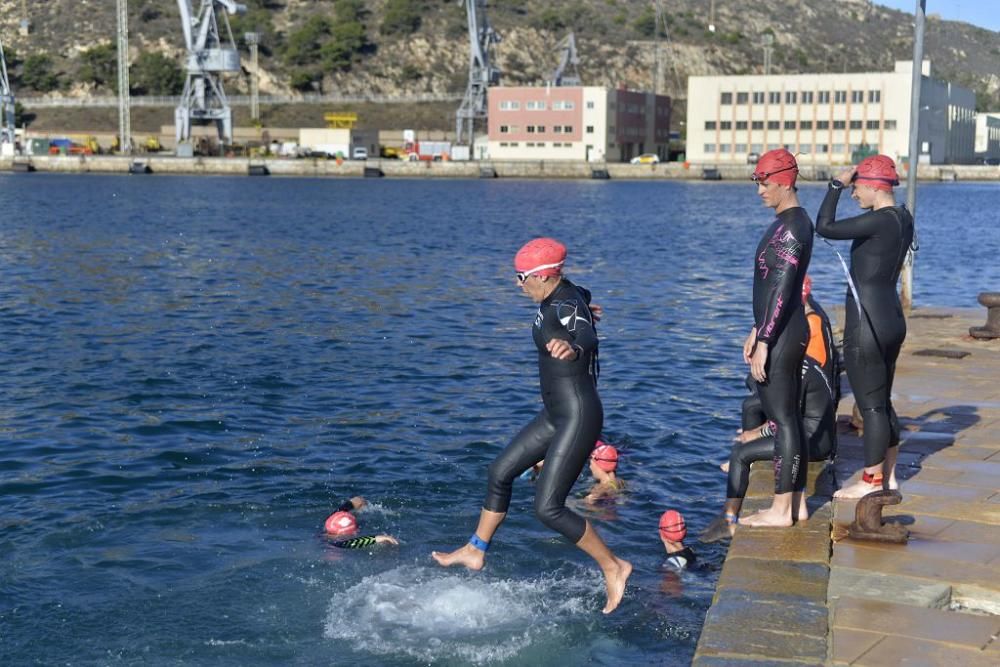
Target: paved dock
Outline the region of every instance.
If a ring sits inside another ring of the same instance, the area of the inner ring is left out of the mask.
[[[840,404],[840,453],[833,468],[810,464],[811,519],[788,530],[739,528],[731,545],[694,659],[698,666],[731,665],[1000,665],[1000,413],[1000,341],[975,341],[968,337],[968,327],[984,324],[987,312],[984,308],[964,310],[915,310],[908,322],[909,334],[898,364],[893,400],[903,428],[898,467],[903,503],[885,509],[886,518],[907,526],[911,539],[903,546],[831,538],[833,526],[853,521],[855,502],[831,501],[834,479],[840,486],[858,479],[863,464],[861,440],[847,427],[854,401],[848,392]],[[746,510],[767,506],[774,485],[770,465],[755,464]]]

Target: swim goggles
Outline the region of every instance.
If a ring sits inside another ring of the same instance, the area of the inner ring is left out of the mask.
[[[756,184],[767,184],[767,179],[773,175],[794,169],[797,170],[797,166],[792,165],[788,167],[777,170],[773,172],[766,172],[762,173],[754,172],[751,176],[751,180]]]
[[[519,285],[523,285],[526,280],[529,276],[541,271],[554,268],[559,268],[563,266],[564,262],[562,262],[541,265],[524,272],[517,272],[515,275]]]

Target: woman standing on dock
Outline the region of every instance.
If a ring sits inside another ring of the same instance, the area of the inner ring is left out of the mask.
[[[754,258],[753,303],[754,325],[744,344],[743,355],[757,384],[763,410],[775,425],[774,469],[775,473],[775,495],[771,508],[741,519],[739,523],[749,526],[789,527],[796,520],[807,519],[804,491],[808,452],[799,408],[801,369],[809,334],[801,297],[803,283],[811,256],[813,235],[812,222],[798,201],[795,185],[798,169],[795,157],[783,148],[763,154],[752,176],[763,204],[775,211],[776,217],[759,242]]]
[[[834,498],[859,498],[886,485],[891,489],[897,488],[895,469],[900,433],[899,422],[890,400],[897,358],[906,334],[906,323],[897,292],[897,281],[914,233],[913,218],[904,206],[896,206],[893,187],[899,183],[894,161],[878,154],[841,173],[831,181],[817,219],[816,232],[825,238],[841,240],[852,239],[844,344],[844,360],[850,383],[864,422],[865,467],[861,480],[836,492]],[[837,207],[842,190],[850,185],[853,199],[867,212],[852,218],[835,220]]]
[[[596,387],[598,341],[590,305],[590,292],[573,284],[561,274],[567,253],[565,247],[554,239],[538,238],[524,245],[515,256],[516,280],[522,291],[539,304],[532,330],[537,351],[543,407],[537,416],[525,426],[489,467],[487,492],[477,527],[467,544],[450,553],[432,552],[432,557],[443,566],[459,564],[474,570],[482,569],[491,539],[505,517],[511,500],[513,480],[540,461],[545,461],[536,483],[535,512],[541,522],[560,533],[595,560],[603,571],[607,593],[604,614],[613,611],[620,603],[632,566],[612,553],[589,522],[566,507],[565,499],[589,458],[603,426],[603,409]]]

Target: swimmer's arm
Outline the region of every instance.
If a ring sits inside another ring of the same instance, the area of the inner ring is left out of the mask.
[[[835,189],[831,187],[827,192],[816,219],[816,232],[823,237],[836,240],[846,240],[858,238],[863,238],[875,235],[883,222],[882,215],[871,212],[866,212],[857,216],[836,221],[836,212],[841,190]]]
[[[358,549],[376,545],[377,544],[385,544],[398,545],[398,540],[388,535],[377,535],[373,536],[360,536],[330,543],[335,547],[345,549]]]
[[[344,501],[338,508],[337,511],[351,511],[358,510],[367,505],[367,501],[363,497],[357,496]]]

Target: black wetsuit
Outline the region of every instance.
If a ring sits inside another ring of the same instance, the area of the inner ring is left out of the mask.
[[[375,536],[358,536],[351,538],[330,542],[331,546],[344,549],[358,549],[368,547],[377,544],[377,540]]]
[[[899,444],[899,423],[891,402],[891,393],[897,358],[906,334],[906,323],[897,292],[897,282],[907,251],[913,240],[913,218],[904,206],[899,206],[870,211],[856,217],[835,221],[837,204],[842,190],[831,185],[821,206],[816,225],[817,233],[827,238],[841,240],[852,239],[850,275],[861,301],[860,312],[852,293],[848,289],[845,310],[844,360],[852,390],[864,421],[865,467],[872,467],[884,461],[887,449]]]
[[[821,461],[833,458],[836,452],[836,413],[834,391],[822,366],[809,356],[802,361],[802,392],[800,402],[804,436],[808,445],[808,460]],[[776,442],[773,434],[744,444],[734,444],[731,452],[727,485],[727,498],[744,498],[748,487],[750,463],[774,458]],[[746,431],[761,425],[764,414],[760,409],[759,401],[753,395],[744,402],[743,427]]]
[[[590,293],[564,279],[539,306],[533,327],[533,336],[538,352],[539,371],[543,408],[531,422],[523,428],[490,466],[484,509],[505,514],[509,507],[513,480],[530,467],[544,459],[545,463],[536,481],[535,511],[540,521],[576,544],[584,535],[586,524],[583,518],[566,508],[566,497],[586,464],[603,426],[603,408],[596,389],[596,376],[598,341],[589,307]],[[579,353],[574,360],[558,360],[552,357],[545,345],[554,338],[568,341]]]
[[[805,485],[805,466],[801,464],[807,455],[799,407],[801,366],[809,334],[801,299],[802,285],[811,256],[813,235],[812,224],[803,208],[793,207],[780,213],[761,239],[754,257],[753,310],[758,343],[768,342],[768,358],[765,370],[768,381],[757,386],[763,410],[776,425],[774,456],[775,468],[775,494],[802,490]]]
[[[664,565],[669,568],[678,571],[682,571],[695,564],[696,560],[696,554],[688,547],[686,546],[679,551],[667,554]]]

